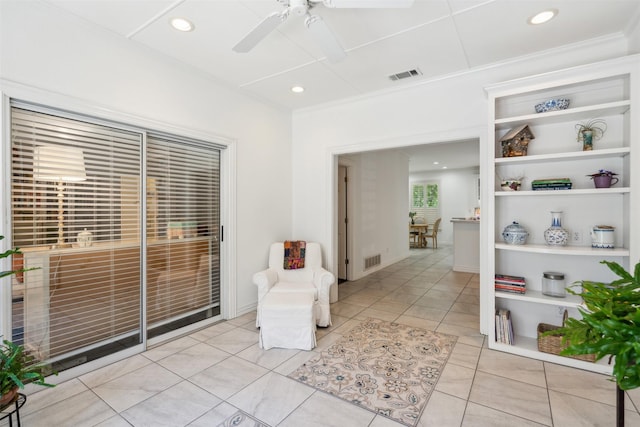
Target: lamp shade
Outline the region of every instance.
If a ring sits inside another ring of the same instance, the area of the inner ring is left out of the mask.
[[[86,180],[86,174],[83,153],[81,149],[71,147],[51,146],[38,146],[34,148],[33,169],[33,176],[35,180],[46,181],[52,181],[77,182]]]

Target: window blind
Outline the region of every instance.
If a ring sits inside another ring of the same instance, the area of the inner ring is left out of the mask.
[[[141,342],[140,329],[145,320],[150,337],[220,313],[220,248],[218,237],[220,226],[220,146],[213,143],[133,129],[95,119],[12,102],[11,123],[12,236],[14,244],[25,252],[17,261],[26,267],[39,268],[14,277],[12,318],[13,340],[22,343],[41,360],[57,361],[62,369]],[[142,265],[141,232],[146,231],[146,265]],[[146,277],[146,319],[142,319],[143,277]]]
[[[150,326],[166,323],[178,317],[220,305],[219,249],[218,232],[220,225],[220,151],[210,144],[163,135],[150,133],[147,138],[147,190],[154,193],[154,203],[148,203],[147,209],[149,221],[147,231],[147,284],[148,288],[147,315]]]
[[[125,336],[136,335],[140,327],[140,244],[127,222],[140,224],[139,190],[126,177],[140,177],[142,137],[139,133],[43,112],[11,107],[12,187],[12,226],[13,244],[20,247],[24,253],[22,261],[26,267],[41,267],[23,275],[22,282],[14,286],[14,301],[23,303],[24,344],[42,359],[52,359]],[[91,238],[78,238],[81,232],[90,233]]]

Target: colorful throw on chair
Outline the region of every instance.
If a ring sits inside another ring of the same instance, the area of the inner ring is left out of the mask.
[[[284,264],[283,268],[286,270],[299,269],[304,268],[305,257],[306,243],[305,241],[284,241]]]

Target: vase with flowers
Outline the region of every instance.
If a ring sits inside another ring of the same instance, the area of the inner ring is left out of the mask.
[[[600,169],[597,173],[586,175],[591,177],[593,181],[596,188],[608,188],[615,184],[620,180],[616,177],[617,173],[608,170]]]
[[[410,210],[409,215],[411,222],[412,226],[415,222],[414,217],[416,216],[417,212],[411,212]]]

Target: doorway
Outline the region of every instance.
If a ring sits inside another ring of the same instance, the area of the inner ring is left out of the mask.
[[[452,225],[446,218],[465,216],[468,210],[478,205],[476,184],[479,171],[480,147],[479,129],[472,132],[466,131],[450,139],[440,136],[432,141],[426,136],[421,144],[385,148],[371,149],[371,143],[360,146],[349,146],[348,151],[337,150],[333,153],[334,171],[332,186],[335,204],[333,209],[334,267],[337,274],[343,266],[344,239],[342,235],[344,198],[340,192],[344,177],[344,167],[348,165],[348,232],[347,237],[349,263],[347,267],[349,280],[356,280],[407,257],[409,245],[406,231],[410,209],[410,187],[414,174],[418,180],[438,180],[446,190],[442,200],[441,214],[443,218],[440,237],[447,238],[441,243],[451,243]],[[380,259],[380,264],[371,265],[367,260],[374,257]]]
[[[348,281],[348,271],[349,259],[348,250],[349,246],[348,231],[349,222],[348,213],[348,167],[344,165],[339,165],[338,176],[338,186],[337,190],[338,196],[338,283]]]

